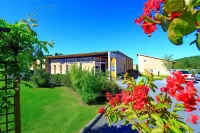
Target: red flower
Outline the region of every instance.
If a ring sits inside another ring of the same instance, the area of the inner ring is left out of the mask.
[[[178,17],[182,14],[179,12],[173,12],[171,13],[170,14],[170,19],[173,19]]]
[[[134,98],[134,101],[133,108],[136,110],[144,109],[144,106],[148,103],[147,96],[149,91],[149,87],[147,86],[136,86],[132,94]]]
[[[126,109],[125,108],[121,108],[121,110],[123,113]]]
[[[200,117],[194,114],[191,114],[190,122],[194,124],[197,124],[197,122],[199,118]]]
[[[156,24],[148,23],[144,21],[144,17],[146,16],[153,19],[152,16],[151,11],[154,11],[155,13],[159,11],[160,11],[160,6],[163,1],[164,3],[164,0],[148,0],[148,1],[144,3],[143,13],[139,18],[135,20],[135,22],[137,25],[141,25],[145,33],[148,34],[149,38],[150,37],[152,33],[156,30]],[[142,23],[144,24],[141,24]]]
[[[155,97],[157,102],[160,102],[160,100],[158,96]]]
[[[197,97],[196,101],[200,102],[200,97]]]
[[[106,94],[106,97],[109,101],[112,97],[112,96],[108,91]]]
[[[153,32],[157,29],[156,26],[156,24],[148,23],[149,22],[144,22],[142,25],[142,27],[145,33],[148,34],[149,38]]]
[[[98,113],[103,113],[105,111],[104,107],[101,107],[98,111]]]

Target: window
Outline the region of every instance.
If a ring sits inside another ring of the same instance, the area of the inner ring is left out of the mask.
[[[115,71],[115,66],[111,66],[111,71]]]
[[[124,74],[126,72],[125,67],[125,63],[124,66]]]
[[[150,73],[153,73],[153,69],[150,69]]]
[[[62,74],[62,65],[60,65],[60,74]]]
[[[68,71],[68,65],[66,65],[66,74]]]
[[[54,65],[54,74],[56,74],[56,65]]]

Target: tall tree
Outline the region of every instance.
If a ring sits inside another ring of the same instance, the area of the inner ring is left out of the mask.
[[[165,70],[171,71],[169,70],[173,68],[173,62],[172,64],[173,59],[173,55],[164,55],[162,62],[163,62],[163,66],[167,69]]]
[[[2,19],[0,19],[0,24],[2,27],[6,27],[11,29],[12,30],[8,33],[6,33],[0,32],[0,38],[2,38],[2,40],[0,42],[0,56],[6,61],[11,61],[16,59],[19,60],[20,71],[21,70],[28,72],[33,63],[34,55],[33,57],[34,47],[36,46],[40,47],[42,49],[46,52],[48,52],[48,50],[47,46],[53,47],[53,42],[42,41],[38,39],[38,35],[37,34],[33,29],[35,27],[37,27],[37,22],[31,18],[29,16],[28,20],[21,19],[20,21],[16,22],[13,24],[11,24]],[[15,71],[16,70],[11,70],[8,72],[12,74]]]
[[[56,56],[60,55],[56,52],[55,55]]]
[[[175,63],[173,67],[175,69],[182,69],[183,68],[181,64],[182,63]]]
[[[183,68],[186,69],[190,68],[190,64],[188,60],[185,60],[183,64]]]

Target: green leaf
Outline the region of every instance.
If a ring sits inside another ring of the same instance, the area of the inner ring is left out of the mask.
[[[161,119],[165,122],[163,123],[170,124],[168,120],[163,118]]]
[[[172,120],[175,126],[178,128],[179,125],[177,120],[174,118]]]
[[[137,126],[133,125],[131,126],[132,130],[135,130],[137,128],[135,127]]]
[[[128,118],[131,119],[137,119],[138,118],[136,114],[131,114],[133,115],[129,115]]]
[[[190,133],[193,133],[193,130],[187,125],[186,124],[179,121],[178,124],[180,124],[180,126],[184,128],[184,129]]]
[[[155,19],[163,22],[163,21],[168,20],[169,20],[169,18],[163,15],[157,13],[156,15],[155,13]]]
[[[145,132],[150,133],[151,131],[148,125],[147,127],[147,124],[143,123],[141,124],[140,125]]]
[[[183,10],[185,7],[185,1],[183,0],[166,0],[164,3],[164,10],[169,13],[174,12],[179,12],[183,11]]]
[[[199,50],[200,50],[200,33],[198,33],[197,36],[196,45]]]
[[[125,125],[130,123],[128,121],[124,121],[122,124]]]
[[[163,101],[163,99],[161,95],[159,94],[157,95],[160,101]]]
[[[134,111],[130,109],[126,109],[124,112],[124,115],[131,115],[136,113]]]
[[[155,106],[156,111],[158,109],[167,108],[171,107],[169,105],[162,103],[157,103]]]
[[[168,125],[169,126],[169,130],[170,128],[173,132],[178,133],[182,133],[179,128],[178,128],[174,126]]]
[[[175,107],[185,108],[184,104],[176,104]]]
[[[38,24],[32,24],[32,27],[38,27]]]
[[[157,24],[158,22],[146,16],[144,17],[144,21],[149,22],[147,23]]]
[[[140,122],[141,121],[146,120],[146,119],[150,117],[148,116],[150,115],[146,114],[139,117]]]
[[[108,125],[111,126],[112,125],[111,122],[112,124],[110,117],[106,118],[108,119]]]
[[[173,110],[174,112],[179,111],[185,111],[185,108],[175,107]]]
[[[166,32],[167,32],[166,27],[166,26],[165,22],[161,22],[160,24],[163,31]]]
[[[151,133],[163,133],[163,130],[160,128],[155,128],[151,130]]]
[[[162,120],[159,115],[155,114],[151,114],[151,118],[155,120],[160,122],[163,127],[164,125],[164,124]]]

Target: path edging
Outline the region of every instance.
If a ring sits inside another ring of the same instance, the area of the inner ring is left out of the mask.
[[[108,107],[107,105],[104,110],[105,110],[104,113],[99,114],[94,117],[83,129],[81,129],[79,133],[88,133],[91,129],[99,120],[103,115]]]

